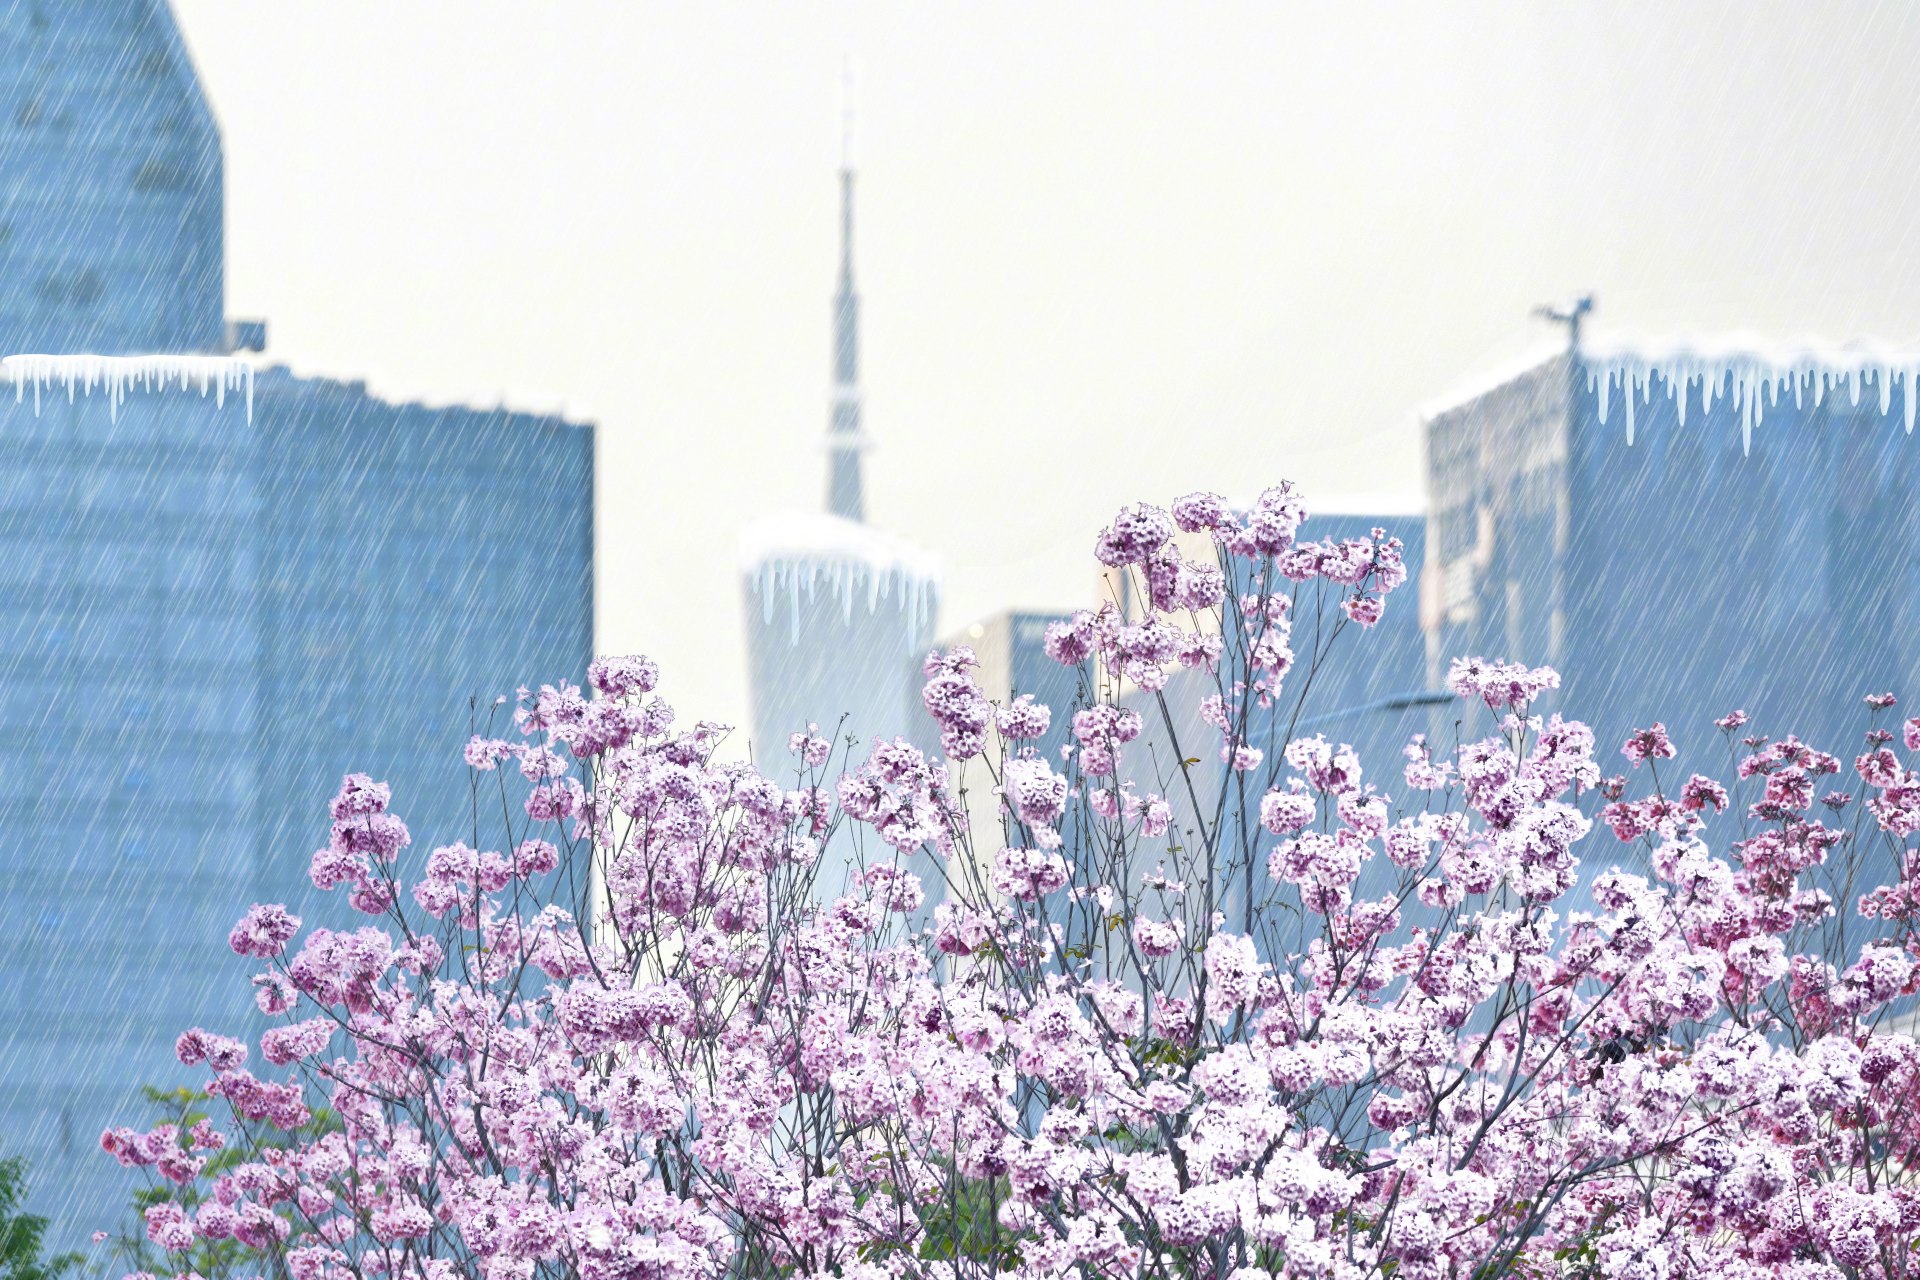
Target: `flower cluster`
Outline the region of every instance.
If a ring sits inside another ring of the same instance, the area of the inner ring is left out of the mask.
[[[1123,509],[1095,540],[1101,563],[1140,580],[1136,616],[1110,603],[1054,625],[1046,652],[1080,671],[1074,706],[989,702],[965,647],[927,657],[923,700],[940,752],[904,738],[875,743],[831,774],[832,744],[811,725],[794,733],[785,782],[722,755],[720,725],[678,731],[647,659],[602,659],[587,682],[522,693],[505,736],[473,738],[464,755],[499,822],[414,843],[387,787],[359,774],[343,781],[310,874],[366,915],[359,928],[309,927],[274,904],[252,906],[230,933],[270,1025],[252,1042],[194,1027],[175,1046],[227,1119],[105,1132],[104,1153],[149,1177],[142,1237],[184,1275],[211,1241],[291,1280],[640,1280],[719,1277],[1317,1280],[1523,1275],[1911,1280],[1920,1272],[1920,1044],[1895,1030],[1920,981],[1920,727],[1877,731],[1845,758],[1790,737],[1749,739],[1726,776],[1664,777],[1677,749],[1663,724],[1631,735],[1625,774],[1604,777],[1591,731],[1534,705],[1559,682],[1553,670],[1465,657],[1447,675],[1465,732],[1450,747],[1416,738],[1397,773],[1318,733],[1276,738],[1342,627],[1370,625],[1405,574],[1396,539],[1311,540],[1305,501],[1283,484],[1242,509],[1211,493]],[[1203,684],[1206,746],[1154,739],[1140,713],[1178,669]],[[962,796],[997,796],[1000,822],[970,829]],[[1060,753],[1035,748],[1054,723],[1072,729]],[[859,851],[846,868],[822,866],[841,842]]]

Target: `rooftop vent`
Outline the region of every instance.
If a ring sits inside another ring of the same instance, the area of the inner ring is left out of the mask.
[[[226,347],[228,353],[245,352],[265,352],[267,340],[267,323],[263,320],[230,320],[226,321]]]

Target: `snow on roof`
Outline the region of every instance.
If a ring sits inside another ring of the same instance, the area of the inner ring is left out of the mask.
[[[1565,341],[1540,340],[1528,343],[1519,353],[1496,361],[1456,384],[1446,392],[1423,404],[1416,411],[1416,418],[1422,425],[1444,414],[1462,407],[1526,375],[1552,359],[1565,353]]]
[[[756,521],[746,529],[741,538],[741,565],[749,573],[771,562],[817,561],[853,563],[878,573],[896,572],[934,581],[940,577],[939,558],[901,538],[864,523],[827,513],[782,513]]]
[[[1334,494],[1321,497],[1307,494],[1309,526],[1313,517],[1345,519],[1423,517],[1426,509],[1424,495],[1397,491],[1376,494]]]
[[[35,410],[38,414],[44,390],[55,385],[63,387],[71,404],[77,393],[90,395],[97,388],[107,391],[110,414],[115,416],[129,389],[156,390],[176,384],[182,388],[196,387],[203,396],[211,390],[222,407],[228,389],[244,389],[248,417],[253,416],[254,366],[242,358],[220,355],[163,355],[105,356],[86,354],[21,354],[0,359],[0,378],[13,382],[18,403],[29,385],[33,387]]]

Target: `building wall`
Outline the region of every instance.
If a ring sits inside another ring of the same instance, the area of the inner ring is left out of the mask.
[[[473,835],[472,807],[460,751],[470,734],[508,726],[516,688],[568,681],[583,685],[592,647],[593,429],[555,418],[491,410],[386,403],[351,385],[274,373],[261,378],[256,394],[260,465],[260,716],[255,737],[262,777],[256,838],[259,890],[313,918],[338,919],[348,910],[337,895],[315,895],[304,875],[309,853],[326,842],[328,801],[346,772],[366,771],[393,784],[393,809],[410,823],[418,852]]]
[[[250,604],[258,510],[255,434],[237,400],[221,410],[193,395],[131,399],[115,417],[104,400],[45,395],[40,406],[0,399],[0,737],[8,766],[0,776],[0,1152],[29,1158],[33,1208],[54,1217],[54,1244],[71,1245],[126,1199],[130,1185],[96,1147],[104,1121],[134,1109],[139,1084],[168,1072],[174,1035],[190,1022],[246,1015],[244,973],[220,945],[249,867],[257,765],[250,750],[259,631]],[[203,352],[219,347],[223,325],[223,215],[220,137],[163,0],[5,0],[0,3],[0,352]]]
[[[55,1218],[54,1239],[68,1245],[117,1220],[136,1182],[96,1148],[103,1127],[144,1118],[139,1086],[201,1083],[172,1059],[173,1038],[191,1024],[244,1031],[253,1019],[247,966],[224,948],[225,932],[252,901],[286,901],[310,923],[344,923],[354,914],[337,895],[317,895],[305,873],[309,854],[326,842],[326,802],[347,770],[366,770],[393,783],[396,808],[415,829],[415,855],[472,834],[463,747],[472,696],[485,705],[523,683],[582,679],[591,650],[592,430],[528,415],[386,404],[346,385],[263,376],[251,424],[238,397],[221,409],[194,393],[134,394],[113,416],[104,397],[0,403],[0,727],[7,767],[0,775],[0,1139],[30,1161],[35,1208]]]
[[[1452,657],[1472,654],[1554,665],[1563,687],[1542,704],[1592,724],[1605,770],[1626,769],[1617,747],[1632,728],[1663,721],[1683,751],[1674,768],[1721,772],[1726,756],[1712,719],[1743,707],[1770,737],[1793,732],[1850,758],[1868,721],[1860,698],[1878,690],[1920,697],[1915,556],[1920,540],[1920,508],[1912,478],[1920,464],[1920,441],[1902,431],[1903,391],[1893,388],[1886,416],[1871,377],[1859,395],[1773,403],[1744,451],[1739,413],[1729,398],[1705,407],[1695,384],[1684,426],[1664,379],[1636,404],[1635,440],[1628,444],[1618,392],[1605,424],[1587,371],[1561,357],[1429,421],[1428,432],[1435,580],[1426,611],[1431,676],[1437,680]]]
[[[1893,412],[1882,418],[1871,384],[1856,407],[1849,397],[1770,406],[1749,450],[1743,452],[1739,417],[1728,399],[1704,411],[1696,388],[1684,427],[1663,383],[1638,407],[1635,442],[1628,446],[1617,410],[1608,424],[1599,422],[1596,397],[1585,388],[1576,400],[1572,482],[1573,528],[1566,560],[1572,632],[1564,702],[1595,725],[1610,768],[1619,763],[1614,751],[1626,731],[1657,719],[1665,722],[1684,752],[1680,763],[1715,768],[1725,760],[1712,719],[1740,706],[1755,716],[1755,730],[1777,738],[1793,731],[1851,760],[1868,722],[1862,696],[1888,688],[1908,698],[1920,695],[1915,679],[1913,547],[1920,546],[1920,512],[1912,479],[1920,468],[1920,441],[1903,433],[1899,390],[1892,391]]]
[[[1428,423],[1428,489],[1430,516],[1422,621],[1427,634],[1428,682],[1438,689],[1453,658],[1473,654],[1538,665],[1559,663],[1567,638],[1565,555],[1570,529],[1567,410],[1573,374],[1565,358],[1555,358],[1455,410],[1437,416]]]
[[[165,0],[0,0],[0,282],[0,346],[5,352],[157,353],[216,350],[221,342],[224,322],[222,157],[219,134]]]
[[[245,1029],[254,1014],[245,965],[224,948],[225,932],[253,900],[288,901],[311,920],[337,919],[343,904],[315,902],[304,867],[327,836],[324,803],[350,768],[389,778],[420,852],[471,832],[460,748],[469,731],[468,696],[511,695],[518,684],[582,679],[592,646],[592,430],[513,413],[386,404],[352,385],[262,374],[251,421],[241,399],[136,390],[115,414],[105,396],[0,398],[0,862],[0,1154],[28,1157],[32,1208],[51,1217],[54,1247],[80,1246],[91,1229],[116,1225],[137,1181],[97,1151],[102,1127],[145,1119],[139,1086],[203,1083],[172,1060],[173,1037],[189,1025]],[[0,354],[215,352],[224,338],[220,136],[164,0],[0,0]]]
[[[42,411],[0,400],[0,735],[7,766],[0,770],[0,1144],[29,1160],[32,1207],[55,1218],[54,1243],[73,1246],[125,1204],[134,1184],[96,1145],[106,1123],[143,1118],[140,1085],[184,1083],[170,1046],[186,1026],[244,1023],[251,1009],[245,967],[224,948],[225,932],[252,898],[253,812],[261,768],[252,747],[261,633],[252,600],[260,506],[255,441],[241,405],[176,394],[129,399],[114,422],[104,398],[47,397]]]

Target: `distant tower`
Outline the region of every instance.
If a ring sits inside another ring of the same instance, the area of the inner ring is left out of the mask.
[[[834,304],[834,350],[825,511],[776,514],[755,523],[742,538],[742,564],[754,763],[769,775],[791,783],[797,763],[787,752],[788,735],[814,724],[824,734],[852,742],[852,760],[863,760],[875,738],[907,737],[925,745],[932,722],[919,704],[920,664],[933,641],[939,582],[938,562],[914,546],[866,523],[860,457],[864,447],[858,379],[858,299],[853,282],[851,93],[843,97],[840,197],[840,273]],[[839,893],[847,862],[892,856],[846,830],[827,851],[838,864],[821,878],[822,894]],[[925,878],[931,896],[938,879],[929,868]]]
[[[853,251],[854,212],[853,101],[851,68],[842,73],[842,136],[839,172],[840,212],[840,264],[833,319],[833,382],[828,441],[827,511],[853,521],[864,521],[864,501],[860,456],[866,444],[861,433],[861,396],[859,386],[859,297],[854,284]]]

